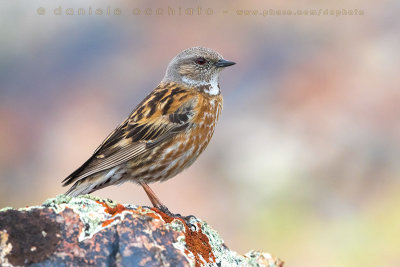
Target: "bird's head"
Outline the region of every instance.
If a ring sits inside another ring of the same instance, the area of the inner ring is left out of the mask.
[[[202,47],[194,47],[184,50],[171,60],[168,66],[163,82],[175,82],[183,84],[189,87],[203,85],[211,85],[214,83],[218,84],[218,79],[220,71],[224,68],[235,64],[236,63],[224,59],[220,54],[210,49]]]

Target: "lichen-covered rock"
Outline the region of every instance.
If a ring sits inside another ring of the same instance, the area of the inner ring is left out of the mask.
[[[46,201],[43,205],[19,209],[7,208],[0,210],[0,266],[86,266],[90,265],[97,266],[282,266],[283,262],[265,253],[252,251],[242,256],[228,249],[219,235],[204,222],[192,217],[189,226],[181,218],[173,218],[154,208],[117,204],[109,200],[104,200],[88,195],[74,198],[62,196]]]

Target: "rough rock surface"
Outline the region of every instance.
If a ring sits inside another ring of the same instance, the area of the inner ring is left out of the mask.
[[[131,266],[283,266],[283,262],[265,253],[252,251],[243,256],[227,248],[218,233],[211,229],[205,222],[192,217],[189,226],[181,218],[173,218],[154,208],[118,204],[108,200],[104,200],[88,195],[74,198],[60,196],[56,198],[47,200],[43,205],[19,209],[5,208],[0,210],[0,266]]]

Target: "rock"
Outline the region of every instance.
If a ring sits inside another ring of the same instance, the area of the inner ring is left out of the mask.
[[[89,266],[239,266],[283,266],[283,262],[265,253],[252,251],[242,256],[231,250],[226,246],[220,236],[203,221],[193,217],[188,224],[180,218],[171,217],[155,208],[118,204],[109,200],[104,200],[88,195],[72,198],[61,195],[53,199],[49,199],[41,206],[36,206],[19,209],[6,208],[0,210],[0,266]]]

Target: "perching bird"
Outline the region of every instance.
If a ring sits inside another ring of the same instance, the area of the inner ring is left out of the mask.
[[[201,47],[194,47],[185,50],[172,59],[161,82],[133,111],[128,118],[109,135],[86,162],[63,181],[63,187],[74,183],[65,195],[74,196],[90,193],[105,187],[130,181],[139,184],[143,187],[154,207],[162,209],[166,208],[147,184],[170,179],[192,164],[204,150],[208,144],[214,132],[215,125],[222,109],[223,102],[218,82],[220,71],[224,68],[236,63],[223,59],[220,54],[210,49]]]

